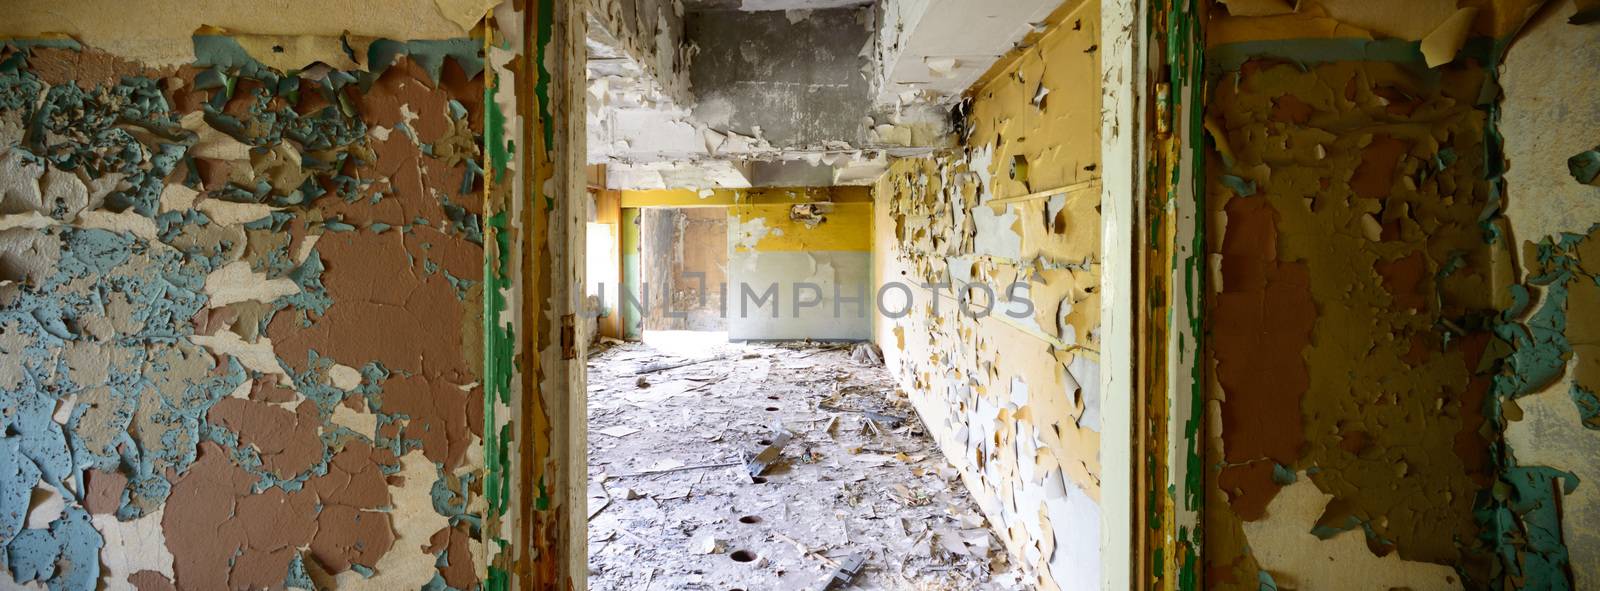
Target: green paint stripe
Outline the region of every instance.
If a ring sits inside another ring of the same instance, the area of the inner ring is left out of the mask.
[[[510,242],[508,216],[505,211],[496,211],[497,204],[486,203],[486,238],[492,248],[486,249],[483,273],[484,402],[485,420],[484,444],[485,469],[484,494],[487,505],[485,521],[499,524],[498,534],[486,541],[486,552],[490,552],[488,573],[482,588],[492,591],[508,591],[513,585],[507,570],[494,565],[497,558],[514,559],[516,554],[503,534],[512,528],[501,522],[506,514],[511,492],[510,445],[511,439],[510,424],[498,428],[499,416],[509,416],[510,388],[514,367],[514,334],[512,327],[499,321],[508,308],[504,291],[512,285],[509,267]],[[493,194],[496,184],[506,182],[511,150],[506,132],[507,118],[494,98],[500,87],[499,77],[493,70],[486,72],[484,142],[490,168],[486,181],[487,194]],[[487,40],[483,51],[489,52]]]

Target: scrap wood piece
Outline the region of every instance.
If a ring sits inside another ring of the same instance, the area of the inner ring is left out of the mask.
[[[718,356],[676,363],[653,363],[635,372],[635,375],[641,375],[700,364],[703,363],[724,359],[723,357]]]
[[[612,504],[614,499],[610,496],[609,491],[606,491],[602,485],[601,489],[605,494],[605,502],[598,507],[590,510],[587,519],[591,521],[600,513],[602,512]]]
[[[597,430],[596,432],[616,438],[622,438],[640,432],[640,429],[624,426],[615,426]]]
[[[833,591],[850,587],[857,576],[864,566],[866,557],[865,553],[857,553],[846,559],[822,584],[819,591]]]
[[[836,568],[840,568],[841,564],[822,553],[822,548],[813,549],[796,539],[780,532],[773,532],[773,535],[786,541],[796,547],[797,551],[804,557],[813,558],[818,560],[831,567]]]
[[[740,465],[740,462],[726,462],[720,463],[680,466],[657,469],[649,469],[638,472],[611,475],[611,478],[620,478],[645,476],[692,470],[715,468],[731,467]]]
[[[747,465],[748,474],[752,477],[761,476],[766,470],[780,458],[783,447],[792,439],[792,434],[786,431],[780,431],[770,444],[749,461]]]

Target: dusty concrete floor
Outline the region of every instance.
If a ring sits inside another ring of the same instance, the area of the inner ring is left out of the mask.
[[[1018,576],[969,495],[881,367],[853,360],[849,348],[776,345],[703,344],[671,351],[633,342],[613,346],[589,358],[589,547],[590,587],[599,591],[656,589],[763,590],[819,589],[840,564],[862,556],[865,566],[849,588],[867,590],[1018,589]],[[760,478],[750,479],[745,465],[782,431],[793,433],[777,461]],[[654,364],[671,364],[709,358],[720,360],[643,374],[648,386],[640,387],[637,372]]]

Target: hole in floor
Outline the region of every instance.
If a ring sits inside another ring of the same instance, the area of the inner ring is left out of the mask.
[[[748,515],[740,517],[738,521],[745,524],[756,524],[762,522],[762,518],[757,515]]]
[[[755,553],[745,550],[738,550],[730,554],[731,559],[737,562],[746,563],[755,561],[758,557]]]
[[[764,477],[756,476],[751,479],[754,484],[763,484],[769,481]]]
[[[757,441],[758,445],[766,446],[772,444],[772,440],[766,439],[761,439]]]
[[[771,412],[775,412],[781,410],[777,407],[766,407],[765,410]]]
[[[778,396],[767,396],[768,399],[773,400],[780,400],[780,397]]]

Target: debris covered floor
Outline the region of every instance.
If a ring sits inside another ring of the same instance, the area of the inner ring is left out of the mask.
[[[859,574],[844,589],[1020,589],[1000,542],[951,468],[867,345],[717,344],[676,353],[639,342],[607,347],[589,358],[589,585],[596,590],[683,589],[818,589],[841,569],[861,560]],[[774,443],[782,443],[780,455],[757,476],[751,477],[749,463],[768,459]]]

